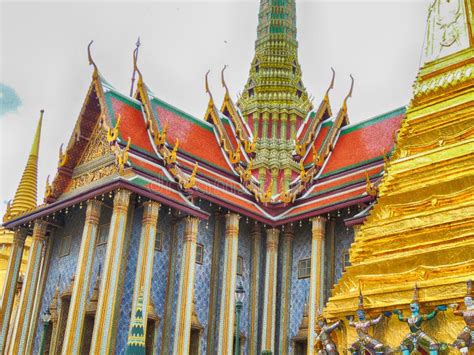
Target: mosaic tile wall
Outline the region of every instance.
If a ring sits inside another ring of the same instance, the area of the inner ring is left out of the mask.
[[[65,225],[64,228],[59,228],[52,233],[52,250],[48,273],[46,278],[46,282],[40,308],[40,316],[49,308],[56,288],[58,285],[60,294],[69,286],[71,278],[75,272],[79,252],[85,214],[85,208],[77,208],[70,209],[64,220]],[[42,322],[38,322],[36,332],[34,347],[34,354],[38,353],[43,330]],[[68,255],[60,256],[60,249],[63,238],[68,236],[72,237],[70,249]]]
[[[251,251],[250,224],[245,218],[241,218],[239,229],[238,255],[243,258],[243,274],[237,276],[237,286],[241,281],[245,292],[241,314],[240,325],[241,332],[246,338],[246,339],[242,354],[247,355],[248,351],[249,322],[250,288]]]
[[[185,224],[183,220],[180,220],[177,224],[177,230],[176,237],[178,240],[177,245],[176,268],[174,277],[175,277],[174,293],[173,302],[168,305],[173,310],[171,319],[171,323],[169,341],[170,346],[169,349],[173,348],[174,335],[176,318],[176,312],[177,302],[179,290],[179,279],[183,246],[184,230]]]
[[[311,257],[311,223],[307,221],[303,222],[301,228],[298,224],[295,229],[295,238],[293,244],[292,280],[291,278],[292,287],[291,289],[290,320],[289,327],[290,351],[292,351],[291,339],[297,334],[303,316],[304,306],[306,300],[309,294],[309,278],[298,279],[298,264],[299,260],[309,258]]]
[[[210,284],[212,249],[212,242],[214,230],[214,224],[215,220],[212,216],[209,221],[202,221],[199,225],[197,243],[202,244],[203,246],[203,263],[201,264],[196,263],[195,276],[195,284],[194,288],[195,296],[194,300],[195,302],[196,311],[200,323],[204,328],[201,334],[201,339],[200,348],[201,354],[205,354],[207,350],[207,332],[208,328],[209,306]]]
[[[168,209],[166,207],[161,209],[157,229],[158,233],[162,233],[163,238],[162,249],[160,250],[155,250],[151,291],[151,300],[154,306],[156,313],[160,319],[159,321],[156,344],[156,349],[160,354],[162,342],[163,321],[165,305],[167,276],[168,270],[171,235],[171,214],[168,213]]]
[[[132,299],[133,297],[136,268],[140,238],[143,207],[137,206],[134,210],[132,219],[131,232],[129,236],[129,244],[124,256],[127,261],[125,267],[125,273],[123,281],[122,296],[120,307],[120,314],[117,326],[117,331],[115,349],[116,354],[122,354],[125,352],[127,343],[128,329],[131,316]],[[129,227],[126,229],[130,230]]]
[[[350,247],[354,240],[354,232],[352,227],[345,227],[343,219],[349,217],[349,215],[353,215],[355,211],[348,213],[347,209],[341,212],[341,218],[336,219],[335,238],[335,274],[334,272],[335,284],[341,278],[344,266],[343,267],[344,259],[344,253],[348,251]]]
[[[65,227],[56,231],[53,237],[52,253],[41,308],[41,314],[49,307],[58,279],[60,292],[67,287],[76,267],[85,214],[85,208],[78,207],[65,216]],[[218,208],[202,203],[200,207],[211,213],[211,219],[200,222],[197,242],[204,246],[203,264],[196,264],[195,287],[195,305],[199,320],[204,329],[201,337],[200,350],[202,355],[207,353],[207,338],[212,247],[215,220],[214,213]],[[307,220],[300,226],[295,224],[295,238],[293,244],[293,250],[290,298],[289,345],[291,352],[291,339],[297,333],[303,314],[305,300],[309,292],[309,278],[298,280],[298,261],[311,256],[311,223]],[[171,236],[171,215],[167,207],[163,207],[159,216],[158,230],[163,236],[162,250],[155,250],[154,269],[152,280],[151,298],[157,314],[160,319],[157,330],[156,351],[160,353],[162,344],[163,320],[165,305]],[[117,334],[116,353],[120,354],[125,351],[129,325],[135,273],[141,228],[142,208],[138,208],[134,211],[124,277],[124,283]],[[251,261],[250,223],[243,217],[240,222],[239,233],[239,256],[243,256],[243,275],[238,275],[238,282],[242,282],[246,292],[241,317],[241,329],[246,339],[243,353],[248,354],[249,305]],[[353,240],[353,230],[344,226],[343,219],[356,212],[341,211],[341,216],[337,218],[335,233],[335,261],[334,272],[336,281],[341,277],[343,266],[343,254],[350,246]],[[172,349],[175,322],[184,229],[185,221],[182,219],[177,222],[177,252],[174,294],[172,308],[171,330],[169,339]],[[259,343],[261,338],[262,329],[261,318],[263,314],[265,253],[266,243],[265,228],[262,228],[260,295]],[[89,288],[91,293],[97,277],[99,267],[103,268],[106,249],[106,244],[96,245],[91,283]],[[218,282],[218,296],[223,291],[222,274],[224,259],[225,218],[222,217]],[[330,293],[330,268],[329,264],[331,251],[328,243],[326,243],[325,254],[326,271],[325,278],[327,297]],[[59,257],[59,250],[62,238],[69,235],[73,236],[69,255]],[[111,217],[111,201],[106,201],[101,214],[100,225],[108,223]],[[280,242],[279,253],[277,300],[280,298],[282,247]],[[38,324],[35,341],[35,353],[37,352],[42,333],[42,325]],[[218,322],[220,307],[220,297],[218,297],[216,317]],[[278,344],[278,323],[276,329],[276,344]],[[277,324],[279,321],[279,311],[277,306]]]

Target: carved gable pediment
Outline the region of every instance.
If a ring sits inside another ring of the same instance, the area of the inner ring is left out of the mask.
[[[114,163],[115,159],[109,143],[107,139],[107,131],[100,126],[98,122],[78,164],[74,169],[73,176],[73,180],[70,189],[71,190],[82,187],[115,173],[117,169]]]

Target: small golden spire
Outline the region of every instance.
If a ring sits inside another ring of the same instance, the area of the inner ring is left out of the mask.
[[[38,159],[39,148],[42,122],[44,110],[41,110],[39,120],[27,163],[13,200],[8,212],[4,217],[4,220],[8,220],[36,207],[37,203],[37,181]]]

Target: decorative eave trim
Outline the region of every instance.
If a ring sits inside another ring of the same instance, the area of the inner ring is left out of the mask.
[[[64,208],[87,200],[99,195],[107,193],[117,189],[122,188],[129,190],[139,195],[164,204],[177,209],[194,216],[203,219],[207,219],[210,215],[209,213],[202,210],[197,207],[195,209],[184,206],[177,203],[173,200],[168,199],[161,195],[155,194],[148,189],[144,189],[133,184],[126,180],[121,179],[118,181],[114,181],[90,190],[85,191],[79,194],[66,199],[57,201],[53,203],[37,209],[18,218],[10,220],[2,226],[8,229],[12,229],[30,221],[41,218],[58,211]]]

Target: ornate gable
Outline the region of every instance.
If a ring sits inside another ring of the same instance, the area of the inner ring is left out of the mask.
[[[107,139],[107,131],[101,127],[100,121],[98,122],[94,130],[82,156],[73,171],[72,182],[68,190],[73,190],[89,184],[93,182],[116,173],[118,171],[115,163],[115,158],[110,145]]]

